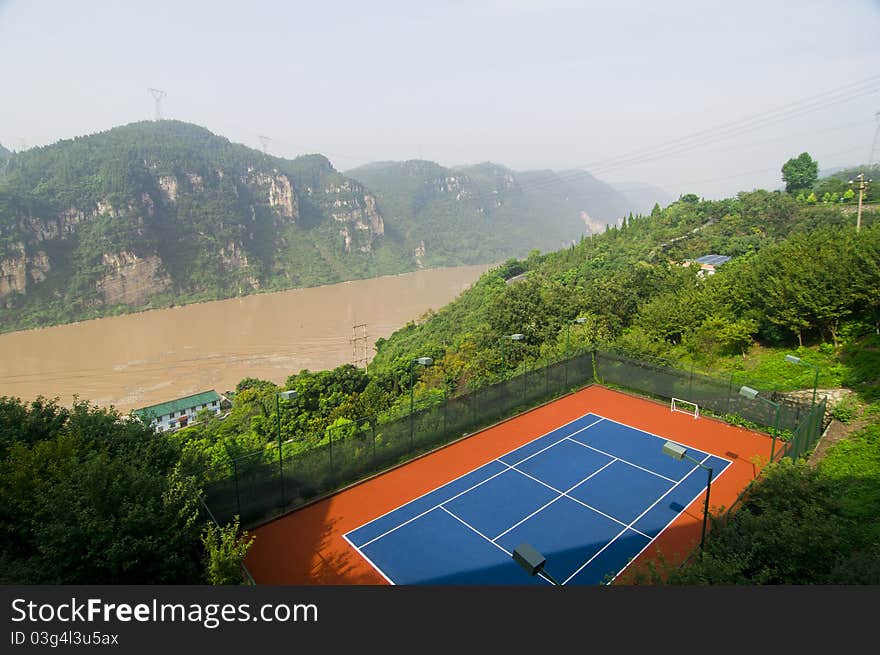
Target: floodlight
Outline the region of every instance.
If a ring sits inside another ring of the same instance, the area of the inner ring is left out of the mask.
[[[758,396],[759,392],[757,390],[747,386],[742,386],[739,391],[740,395],[741,395],[750,399],[754,399]]]
[[[667,441],[664,445],[662,449],[663,454],[667,455],[677,460],[682,460],[687,450],[682,446],[671,441]]]
[[[687,449],[679,444],[667,440],[662,448],[662,453],[677,460],[687,459],[707,471],[707,483],[702,526],[700,546],[700,555],[701,559],[704,550],[708,516],[709,512],[709,499],[713,474],[713,468],[687,454]]]
[[[547,559],[538,551],[534,547],[527,543],[522,543],[512,552],[512,557],[516,563],[532,576],[541,574],[553,584],[557,585],[561,584],[543,569]]]

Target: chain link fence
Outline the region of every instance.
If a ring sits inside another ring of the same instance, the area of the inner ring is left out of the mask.
[[[726,420],[767,429],[782,440],[778,455],[797,458],[811,449],[822,432],[825,400],[815,406],[774,393],[748,399],[738,392],[745,382],[731,375],[725,380],[692,370],[678,369],[667,362],[636,357],[608,350],[597,350],[519,372],[511,377],[418,409],[409,415],[386,420],[377,415],[333,427],[319,446],[297,452],[296,443],[270,447],[233,459],[220,470],[211,470],[207,476],[206,501],[217,521],[224,524],[239,515],[242,526],[253,526],[481,429],[594,382],[666,400],[674,398],[690,401]]]

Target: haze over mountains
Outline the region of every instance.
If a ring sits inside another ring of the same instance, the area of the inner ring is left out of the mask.
[[[37,326],[133,310],[403,272],[426,267],[494,262],[538,250],[554,250],[618,222],[623,216],[671,199],[655,189],[633,185],[624,194],[583,171],[513,171],[493,163],[449,169],[429,161],[379,162],[341,173],[322,155],[307,155],[291,160],[271,156],[220,137],[199,126],[177,121],[146,121],[13,154],[0,148],[0,157],[8,157],[0,176],[0,330]]]

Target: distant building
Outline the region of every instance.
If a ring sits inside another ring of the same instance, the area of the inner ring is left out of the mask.
[[[703,276],[715,274],[717,268],[731,259],[732,257],[714,254],[708,254],[700,257],[694,260],[688,260],[682,263],[681,266],[699,265],[700,269],[698,275]]]
[[[216,391],[212,390],[138,409],[133,412],[142,422],[153,427],[159,432],[172,431],[186,426],[193,421],[199,412],[206,409],[216,414],[220,412],[220,406],[222,398]]]

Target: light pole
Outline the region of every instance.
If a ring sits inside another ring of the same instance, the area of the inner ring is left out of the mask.
[[[413,443],[414,421],[414,387],[413,368],[416,363],[426,366],[431,366],[434,360],[430,357],[420,357],[411,359],[409,368],[410,386],[410,448],[412,451]]]
[[[567,327],[566,344],[565,351],[566,357],[569,351],[570,341],[571,326],[574,324],[583,324],[588,320],[587,317],[578,317],[568,322]]]
[[[281,432],[280,405],[280,399],[289,400],[294,400],[297,396],[297,391],[293,390],[276,392],[275,396],[276,406],[277,435],[279,455],[279,472],[281,491],[282,506],[286,504],[283,469],[282,445]]]
[[[505,340],[518,341],[523,340],[525,335],[520,333],[516,333],[509,335],[503,335],[501,338],[502,369],[502,376],[506,378],[506,363],[505,344]]]
[[[516,548],[512,554],[513,560],[524,569],[532,576],[536,575],[540,573],[554,585],[561,586],[544,568],[546,561],[544,556],[528,543],[522,543]]]
[[[711,484],[713,476],[713,468],[706,465],[694,458],[688,455],[686,448],[671,441],[667,441],[662,448],[662,452],[676,460],[687,459],[692,462],[703,468],[707,471],[707,484],[702,527],[702,532],[700,544],[700,556],[702,560],[705,543],[705,539],[709,509],[709,503]]]
[[[758,399],[774,407],[775,411],[774,425],[772,437],[770,460],[772,462],[774,458],[775,450],[775,445],[777,437],[780,409],[780,404],[766,398],[760,395],[758,390],[747,386],[742,386],[739,391],[740,395],[750,399]]]
[[[819,366],[804,361],[800,358],[793,355],[786,355],[785,360],[791,363],[800,364],[813,368],[815,372],[811,410],[815,405],[816,401],[819,372]]]

